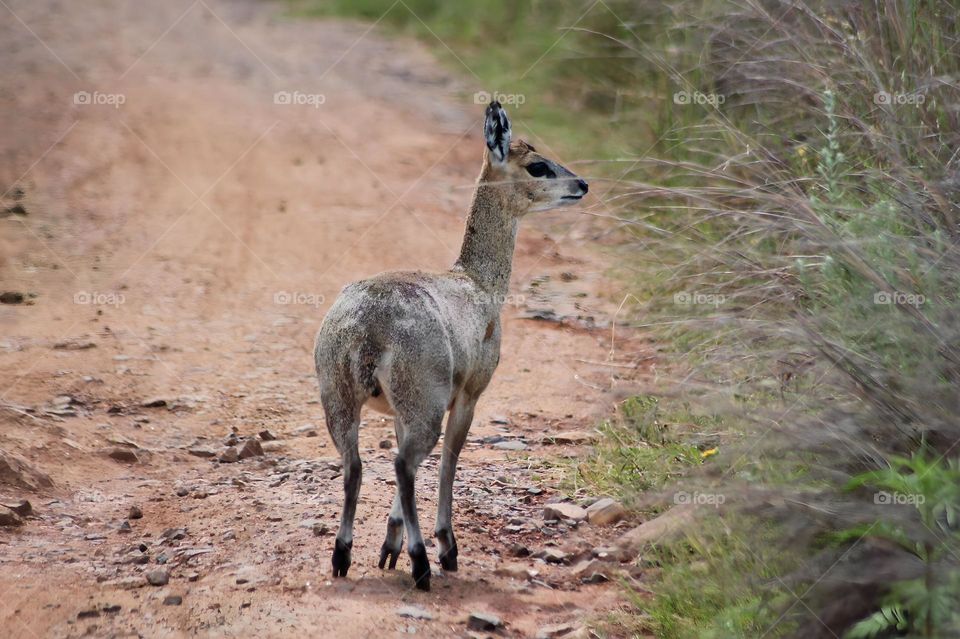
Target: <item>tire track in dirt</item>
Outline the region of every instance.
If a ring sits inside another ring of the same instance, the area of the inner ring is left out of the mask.
[[[572,562],[611,537],[610,529],[543,522],[543,505],[557,496],[566,460],[589,451],[584,442],[552,446],[548,436],[565,431],[587,433],[610,411],[621,370],[587,364],[607,358],[608,332],[522,319],[546,308],[598,318],[610,317],[604,262],[583,245],[591,226],[554,246],[580,218],[563,213],[529,217],[521,230],[512,289],[526,300],[505,308],[502,363],[480,405],[457,479],[454,521],[461,546],[461,572],[436,578],[433,593],[411,591],[406,556],[392,573],[375,568],[392,494],[392,422],[365,411],[360,445],[365,466],[350,579],[330,581],[329,556],[341,498],[339,471],[325,432],[312,370],[311,343],[323,314],[343,284],[387,269],[445,269],[454,261],[481,152],[479,114],[456,105],[457,86],[414,44],[383,39],[360,24],[288,20],[278,6],[252,0],[148,3],[116,0],[90,6],[46,0],[8,3],[18,17],[0,20],[0,41],[13,72],[0,81],[0,110],[10,127],[0,146],[0,187],[6,208],[21,187],[26,215],[3,220],[1,288],[34,293],[28,305],[0,306],[0,396],[4,404],[48,409],[30,416],[0,408],[0,449],[51,475],[55,487],[32,491],[0,483],[0,497],[29,497],[37,512],[23,527],[0,532],[0,625],[13,636],[183,636],[384,636],[413,631],[424,636],[462,636],[470,611],[496,612],[508,625],[500,634],[531,637],[545,624],[579,621],[617,605],[616,589],[608,584],[583,585],[568,566],[516,555],[521,550],[562,549]],[[276,435],[263,456],[225,464],[187,452],[192,448],[220,453],[234,431],[242,443],[265,429]],[[424,464],[417,486],[426,531],[434,515],[438,452]],[[274,103],[278,90],[325,95],[321,108]],[[74,103],[77,91],[125,96],[121,106]],[[404,603],[424,608],[431,619],[412,619],[396,614]],[[145,586],[150,570],[169,571],[168,585]],[[106,456],[117,448],[138,456],[133,465]],[[128,519],[134,504],[144,517]],[[156,396],[164,406],[142,406]]]

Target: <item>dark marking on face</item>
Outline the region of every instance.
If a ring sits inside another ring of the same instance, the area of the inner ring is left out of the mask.
[[[549,179],[556,178],[556,174],[546,162],[539,161],[532,163],[525,167],[527,171],[531,176],[536,178],[545,177]]]

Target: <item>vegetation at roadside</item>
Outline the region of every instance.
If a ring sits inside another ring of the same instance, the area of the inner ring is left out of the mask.
[[[477,77],[476,86],[525,101],[514,109],[524,134],[592,159],[587,171],[603,203],[592,212],[612,216],[627,235],[620,271],[636,304],[627,310],[667,346],[672,383],[659,401],[645,395],[622,403],[618,417],[603,425],[596,458],[580,465],[573,481],[584,481],[639,505],[642,495],[661,494],[656,510],[671,505],[678,490],[706,489],[726,497],[722,508],[698,508],[701,518],[691,534],[644,557],[657,576],[650,596],[637,595],[629,627],[667,637],[943,637],[960,635],[960,563],[958,467],[960,456],[960,225],[960,109],[960,6],[945,0],[778,1],[670,0],[664,3],[551,1],[485,2],[289,0],[298,13],[350,15],[380,22],[429,42],[442,60]],[[719,441],[703,441],[704,433],[719,433]]]

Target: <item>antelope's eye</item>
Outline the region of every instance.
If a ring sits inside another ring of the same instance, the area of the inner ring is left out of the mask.
[[[537,178],[542,177],[554,178],[556,175],[545,162],[535,162],[526,167],[527,172],[533,177]]]

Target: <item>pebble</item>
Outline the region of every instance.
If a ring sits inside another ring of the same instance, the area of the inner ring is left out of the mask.
[[[235,447],[230,446],[221,453],[218,460],[222,463],[233,463],[239,461],[239,453]]]
[[[555,520],[568,519],[577,522],[586,520],[588,515],[586,510],[575,504],[563,502],[561,503],[547,504],[544,509],[544,520]]]
[[[298,428],[293,431],[293,434],[297,436],[312,437],[317,437],[318,433],[316,427],[310,424],[308,424]]]
[[[270,431],[265,429],[265,430],[260,431],[258,435],[261,440],[265,442],[274,441],[278,438]]]
[[[216,452],[208,448],[198,447],[193,447],[188,450],[188,453],[191,455],[203,458],[211,458],[216,456]]]
[[[156,398],[147,399],[141,403],[141,407],[148,408],[158,408],[167,406],[167,401],[165,398],[155,397]]]
[[[433,619],[433,615],[421,607],[410,605],[406,605],[397,609],[396,613],[401,617],[411,618],[416,619],[429,620]]]
[[[546,548],[534,554],[534,557],[542,559],[548,563],[560,564],[567,563],[568,559],[568,554],[556,548]]]
[[[496,615],[488,613],[472,612],[469,616],[467,623],[467,629],[477,631],[493,631],[503,627],[503,621]]]
[[[135,505],[130,508],[128,515],[128,519],[132,519],[135,520],[143,518],[143,513],[140,507]]]
[[[569,635],[574,632],[578,627],[573,624],[568,623],[564,624],[557,624],[541,627],[536,634],[536,639],[553,639]]]
[[[118,533],[124,534],[129,533],[133,530],[128,520],[124,520],[118,528]]]
[[[146,579],[149,584],[155,586],[161,586],[166,585],[169,581],[169,572],[165,570],[158,569],[146,572]]]
[[[527,450],[528,446],[524,442],[517,440],[508,440],[494,443],[492,447],[500,450],[517,451]]]
[[[178,606],[182,604],[182,596],[178,595],[169,595],[163,599],[163,605],[171,605]]]
[[[613,499],[609,498],[605,498],[597,501],[591,505],[586,509],[587,519],[590,524],[600,526],[610,525],[619,521],[627,516],[627,511],[620,503]]]
[[[248,439],[243,445],[238,454],[239,459],[246,459],[251,457],[262,456],[264,455],[264,451],[259,440],[255,439]]]
[[[385,439],[380,441],[378,445],[380,449],[387,450],[391,449],[392,447],[392,443],[389,439]]]

